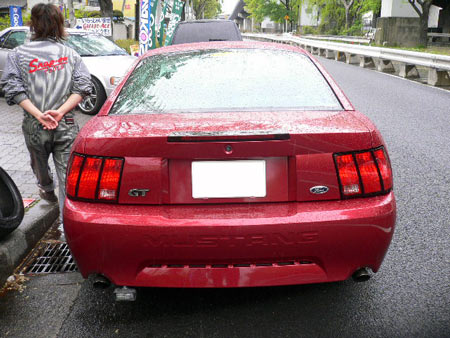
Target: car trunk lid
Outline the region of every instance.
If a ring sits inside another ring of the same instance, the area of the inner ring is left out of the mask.
[[[125,158],[119,198],[119,203],[149,204],[241,203],[246,202],[273,202],[332,199],[340,198],[332,153],[372,148],[371,130],[353,113],[343,111],[287,112],[267,112],[169,114],[162,115],[100,116],[92,119],[80,133],[84,142],[77,144],[75,151],[98,156]],[[328,194],[311,196],[309,192],[311,185],[328,186]],[[252,187],[241,191],[242,182]],[[214,183],[222,181],[222,188]],[[232,192],[224,192],[228,186]],[[208,171],[213,174],[206,178]]]

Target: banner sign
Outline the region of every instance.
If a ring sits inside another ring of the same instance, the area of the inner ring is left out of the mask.
[[[107,17],[103,18],[85,18],[77,19],[76,22],[76,27],[74,28],[95,32],[104,36],[112,36],[111,22],[111,18],[110,17]]]
[[[22,8],[18,6],[9,6],[10,12],[10,21],[11,27],[23,26],[22,12]]]
[[[157,4],[157,0],[140,0],[140,15],[139,19],[140,21],[139,28],[140,26],[139,37],[139,44],[140,48],[139,55],[143,55],[150,49],[156,48],[156,23],[155,19]]]
[[[158,37],[159,45],[160,46],[162,46],[163,42],[164,35],[164,31],[166,12],[167,14],[168,8],[171,12],[171,7],[169,3],[172,1],[170,0],[165,0],[164,3],[164,7],[162,11],[161,12],[160,21],[160,25],[157,36]],[[170,10],[169,8],[170,6]]]
[[[173,36],[174,31],[178,23],[181,19],[181,15],[183,10],[184,4],[185,3],[181,0],[174,0],[173,9],[170,18],[169,24],[167,28],[166,35],[165,44],[163,45],[167,46],[171,44]]]

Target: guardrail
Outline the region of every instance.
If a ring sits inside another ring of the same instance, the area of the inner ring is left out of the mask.
[[[324,40],[342,42],[362,44],[369,44],[373,42],[373,35],[371,38],[366,36],[362,37],[358,36],[343,36],[321,35],[309,35],[307,34],[302,36],[307,39],[318,40]],[[427,33],[429,43],[435,43],[446,44],[450,43],[450,33]],[[371,34],[374,35],[375,31]]]
[[[404,78],[412,78],[420,76],[416,66],[421,66],[428,69],[427,83],[434,86],[450,86],[450,56],[430,54],[389,48],[365,46],[309,39],[291,36],[290,34],[277,35],[265,34],[252,34],[246,33],[242,36],[248,39],[275,42],[300,46],[314,54],[323,56],[348,63],[358,63],[362,67],[371,67],[383,72],[396,72],[400,76]],[[393,62],[395,62],[395,68]]]
[[[317,40],[326,40],[339,41],[351,43],[358,43],[369,44],[372,40],[372,39],[364,37],[346,36],[337,36],[319,35],[321,36],[313,35],[304,35],[304,38],[308,39]]]
[[[437,42],[446,43],[450,43],[450,33],[429,33],[427,34],[428,38],[428,42]]]

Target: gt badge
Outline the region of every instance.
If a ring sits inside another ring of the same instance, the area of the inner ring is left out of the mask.
[[[129,196],[134,197],[145,197],[147,192],[149,192],[149,189],[130,189],[128,193]]]

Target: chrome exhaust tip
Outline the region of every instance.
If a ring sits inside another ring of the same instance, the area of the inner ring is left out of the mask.
[[[93,287],[97,289],[104,289],[108,288],[111,284],[111,282],[104,276],[99,274],[95,276],[93,282]]]
[[[119,287],[115,288],[114,292],[115,300],[118,301],[135,301],[137,293],[136,294],[136,289],[123,286],[124,287]]]
[[[371,278],[371,274],[368,268],[366,266],[355,271],[352,277],[355,282],[363,282],[367,281]]]

